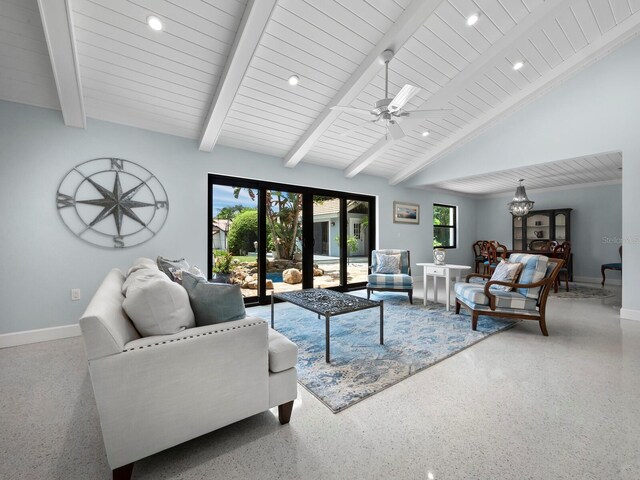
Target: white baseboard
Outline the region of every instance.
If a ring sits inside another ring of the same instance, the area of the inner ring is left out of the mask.
[[[621,308],[620,311],[620,317],[626,319],[638,321],[640,321],[640,310],[635,310],[623,308]]]
[[[592,283],[601,284],[603,278],[599,277],[574,276],[574,281],[580,283]],[[605,284],[605,288],[607,284],[621,286],[622,284],[621,279],[607,278]]]
[[[4,348],[35,343],[78,336],[82,335],[79,324],[68,325],[48,328],[25,331],[0,334],[0,348]]]

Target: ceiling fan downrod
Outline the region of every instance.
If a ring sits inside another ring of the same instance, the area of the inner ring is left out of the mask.
[[[385,66],[385,99],[388,98],[388,66],[391,59],[393,58],[394,54],[393,50],[389,49],[383,51],[379,58],[382,64],[383,62]]]

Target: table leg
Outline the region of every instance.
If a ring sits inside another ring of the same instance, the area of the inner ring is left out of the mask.
[[[383,305],[383,301],[380,301],[380,344],[383,345],[384,343],[384,322]]]
[[[423,304],[426,305],[427,303],[427,294],[428,290],[427,285],[427,278],[426,267],[423,267]]]
[[[433,279],[434,289],[433,287],[434,293],[434,302],[436,303],[438,302],[437,297],[437,278],[439,278],[435,275],[433,275]]]
[[[325,359],[326,363],[330,363],[330,315],[326,315],[325,336],[326,337],[325,341],[326,345],[325,348]]]
[[[272,293],[271,298],[271,327],[273,330],[274,326],[274,297]]]
[[[446,310],[449,311],[450,307],[450,271],[447,267],[445,276],[446,280],[446,284],[445,288],[446,294],[446,303],[445,301],[446,306]]]

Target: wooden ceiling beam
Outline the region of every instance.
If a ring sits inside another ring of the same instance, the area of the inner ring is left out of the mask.
[[[219,82],[210,108],[204,124],[200,139],[200,150],[209,152],[213,150],[232,104],[241,85],[244,76],[269,20],[277,0],[249,0],[247,5],[221,78]]]
[[[69,0],[38,0],[39,10],[49,54],[59,100],[65,125],[86,129],[86,120],[80,76],[75,37],[73,28],[72,13]]]
[[[380,54],[385,50],[390,49],[397,52],[426,21],[443,0],[413,0],[381,40],[372,50],[348,81],[341,88],[331,101],[285,157],[284,166],[289,167],[295,167],[309,151],[326,130],[340,115],[340,111],[332,110],[329,108],[336,105],[349,105],[374,78],[383,65],[379,60]]]

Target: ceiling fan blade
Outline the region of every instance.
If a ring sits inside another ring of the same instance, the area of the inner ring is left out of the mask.
[[[335,106],[330,107],[331,110],[335,110],[349,113],[357,115],[363,115],[370,116],[371,112],[368,110],[360,109],[352,107],[346,106],[337,105]]]
[[[415,87],[411,85],[406,84],[394,98],[388,106],[389,112],[394,112],[399,110],[403,108],[406,103],[415,95],[421,90],[419,87]]]
[[[416,110],[405,112],[400,113],[399,116],[409,117],[413,119],[428,118],[436,118],[445,116],[447,114],[452,112],[454,110],[448,109],[436,109],[432,110]]]
[[[404,131],[403,130],[396,122],[390,121],[388,124],[389,133],[390,133],[393,140],[398,140],[404,137],[405,135]]]
[[[348,136],[358,130],[365,126],[375,123],[378,119],[374,119],[361,124],[355,126],[340,133],[339,136],[343,137]]]

